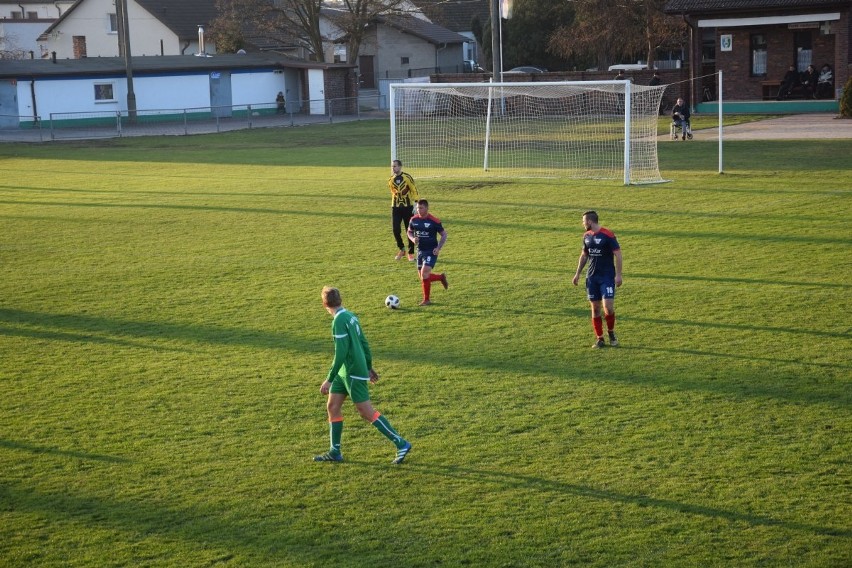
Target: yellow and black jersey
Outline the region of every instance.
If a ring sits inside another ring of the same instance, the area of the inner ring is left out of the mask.
[[[392,207],[413,206],[419,198],[415,185],[413,177],[407,173],[401,172],[400,174],[391,176],[388,183],[389,188],[392,195]]]

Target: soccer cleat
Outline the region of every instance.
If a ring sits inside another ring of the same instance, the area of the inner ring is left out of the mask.
[[[405,459],[407,455],[411,450],[412,446],[410,442],[406,442],[406,443],[403,447],[398,449],[395,459],[392,462],[392,464],[401,464]]]
[[[441,278],[441,283],[444,288],[444,289],[448,289],[448,282],[447,277],[445,273],[442,273]]]
[[[415,259],[416,258],[414,254],[412,253],[408,253],[407,258],[409,262],[413,262]]]
[[[686,135],[684,135],[686,134],[682,135],[682,140],[686,140]]]
[[[426,306],[431,305],[431,301],[429,300],[425,300],[425,299],[418,304],[421,306]]]
[[[606,345],[605,341],[603,337],[599,337],[593,345],[592,347],[593,349],[597,349],[604,348]]]
[[[342,462],[343,458],[342,454],[334,454],[330,452],[326,452],[326,453],[316,456],[312,459],[316,462]]]
[[[609,337],[610,345],[614,347],[618,346],[620,344],[619,343],[614,332],[613,331],[609,331],[608,333]]]
[[[403,250],[401,250],[396,254],[395,259],[397,261],[401,260],[404,256],[405,254]]]

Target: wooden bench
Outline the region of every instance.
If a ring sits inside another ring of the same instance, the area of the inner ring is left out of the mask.
[[[762,96],[763,100],[772,100],[777,98],[780,89],[781,81],[776,80],[774,81],[761,81],[762,91]]]

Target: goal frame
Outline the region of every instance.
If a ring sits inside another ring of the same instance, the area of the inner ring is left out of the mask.
[[[489,91],[488,109],[486,119],[485,146],[483,157],[483,171],[488,171],[488,155],[491,118],[492,120],[492,103],[495,99],[493,91],[502,88],[565,86],[590,87],[600,86],[605,87],[611,87],[615,85],[624,86],[624,138],[623,161],[623,185],[631,185],[631,168],[630,158],[631,146],[631,105],[633,92],[630,80],[603,80],[601,81],[507,82],[471,83],[393,83],[389,85],[390,129],[390,143],[391,159],[395,160],[398,156],[396,102],[397,91],[408,89],[426,89],[433,90],[478,87],[487,87]]]

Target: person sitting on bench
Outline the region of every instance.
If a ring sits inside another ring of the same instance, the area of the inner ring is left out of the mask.
[[[790,65],[782,80],[777,97],[777,100],[785,100],[790,96],[794,88],[800,81],[795,65]]]
[[[812,99],[816,98],[816,92],[818,81],[818,74],[813,65],[809,65],[802,76],[802,85],[806,100],[807,99]]]

